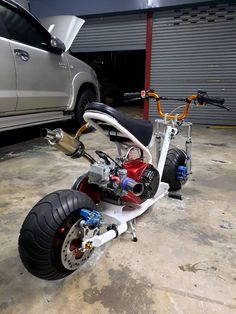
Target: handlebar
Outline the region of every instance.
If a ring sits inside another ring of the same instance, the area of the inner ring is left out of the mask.
[[[143,99],[147,99],[151,98],[155,99],[157,107],[158,112],[161,117],[165,117],[169,120],[172,120],[177,119],[178,121],[182,120],[187,116],[190,105],[192,101],[196,102],[199,106],[204,106],[208,104],[214,105],[227,110],[231,109],[223,105],[224,104],[224,100],[223,98],[215,97],[209,97],[207,93],[203,91],[198,91],[197,95],[191,95],[186,98],[175,98],[161,97],[153,90],[147,90],[149,91],[142,90],[141,92],[137,92],[127,93],[124,94],[124,99],[126,100]],[[184,101],[185,105],[183,110],[181,114],[175,115],[167,114],[163,113],[160,100],[169,100]]]
[[[124,96],[124,100],[129,100],[140,99],[142,98],[140,94],[140,92],[132,92],[130,93],[125,93]]]
[[[205,104],[209,104],[228,110],[230,110],[231,109],[225,106],[224,107],[224,102],[225,102],[224,98],[216,97],[209,97],[206,92],[198,90],[198,100],[199,104],[203,105]]]

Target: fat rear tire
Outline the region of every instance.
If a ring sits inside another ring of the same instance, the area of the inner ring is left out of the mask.
[[[80,215],[80,209],[84,208],[91,210],[97,208],[91,198],[84,193],[78,191],[68,190],[60,190],[47,195],[34,206],[27,216],[22,226],[20,233],[18,245],[20,257],[27,270],[36,277],[47,280],[53,280],[60,279],[72,273],[75,269],[68,269],[63,266],[62,259],[62,247],[65,239],[73,225],[78,221],[82,219]],[[79,267],[84,261],[81,255],[79,262]],[[88,257],[88,253],[91,254],[92,250],[86,254],[86,260]]]
[[[177,179],[177,171],[179,166],[181,165],[185,166],[186,164],[186,157],[185,153],[181,150],[177,148],[170,148],[168,152],[162,177],[162,181],[168,183],[170,187],[168,191],[175,191],[181,189],[182,185],[186,183],[187,179],[187,178],[183,180]]]

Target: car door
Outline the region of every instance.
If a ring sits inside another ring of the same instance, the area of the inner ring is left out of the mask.
[[[11,49],[9,42],[7,38],[7,34],[1,19],[0,17],[0,57],[1,55],[0,62],[0,113],[13,112],[16,108],[17,101],[16,80],[16,74],[14,58],[12,54]]]
[[[25,11],[7,6],[1,6],[0,14],[9,34],[9,41],[15,62],[17,81],[17,93],[18,97],[17,110],[30,110],[42,111],[50,109],[57,109],[61,110],[66,107],[69,99],[70,91],[70,71],[68,65],[67,59],[65,54],[60,54],[52,52],[48,50],[50,38],[50,35],[35,19]]]

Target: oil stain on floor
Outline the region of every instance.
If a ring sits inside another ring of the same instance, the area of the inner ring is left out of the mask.
[[[129,314],[146,313],[153,313],[152,306],[154,303],[150,296],[151,294],[152,284],[144,277],[137,279],[135,279],[131,276],[132,272],[128,267],[123,267],[121,264],[119,269],[110,269],[109,274],[110,284],[103,286],[101,290],[100,290],[95,286],[88,289],[84,291],[84,301],[88,303],[93,304],[98,301],[104,306],[102,307],[109,309],[109,313],[125,313]],[[118,301],[120,298],[121,302]]]

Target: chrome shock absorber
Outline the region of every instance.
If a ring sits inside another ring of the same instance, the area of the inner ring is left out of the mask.
[[[187,130],[187,138],[185,144],[187,158],[186,165],[187,169],[187,173],[189,174],[191,173],[192,161],[192,123],[188,122],[187,124],[186,122]]]
[[[155,120],[156,124],[156,129],[157,127],[155,139],[156,143],[156,157],[157,167],[158,165],[158,164],[161,152],[162,140],[162,134],[160,128],[160,124],[159,119],[157,119]]]

